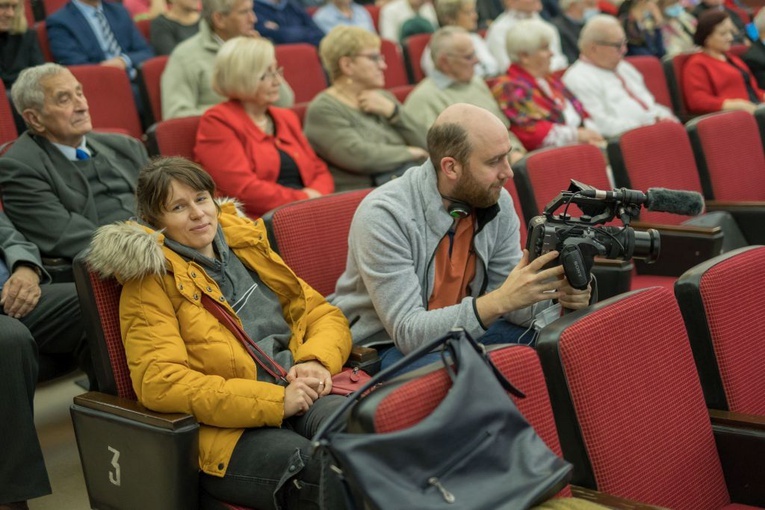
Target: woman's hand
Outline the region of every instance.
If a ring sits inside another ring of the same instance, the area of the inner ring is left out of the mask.
[[[746,111],[750,113],[754,113],[758,105],[747,100],[743,99],[725,99],[722,104],[722,110],[741,110]]]
[[[319,397],[329,394],[332,388],[331,373],[319,362],[314,360],[296,364],[292,366],[288,372],[287,377],[288,382],[298,378],[311,378],[318,380],[316,388]]]
[[[312,188],[306,187],[301,190],[308,195],[308,198],[316,198],[322,196],[322,195],[319,191]]]
[[[396,103],[379,92],[375,90],[364,90],[357,97],[359,107],[362,112],[378,115],[387,119],[391,117],[395,111]]]
[[[284,418],[288,418],[295,415],[302,415],[307,411],[319,397],[320,380],[315,378],[305,377],[307,378],[294,378],[290,379],[288,375],[289,385],[285,388],[284,409]]]
[[[429,156],[428,152],[424,149],[414,146],[407,146],[407,149],[412,157],[412,161],[426,160]]]
[[[580,143],[586,143],[594,145],[600,145],[604,143],[604,139],[600,134],[593,130],[583,127],[577,128],[577,138]]]

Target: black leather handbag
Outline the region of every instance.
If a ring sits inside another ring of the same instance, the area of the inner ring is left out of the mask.
[[[324,423],[313,439],[314,455],[322,455],[325,476],[339,476],[346,485],[349,509],[362,508],[401,510],[459,509],[480,510],[520,510],[528,508],[553,496],[567,484],[572,466],[550,450],[523,417],[506,391],[523,396],[496,368],[486,355],[483,346],[458,329],[444,337],[421,347],[387,369],[380,372],[358,391]],[[453,385],[432,413],[411,427],[388,433],[364,432],[365,426],[356,417],[367,415],[379,400],[375,395],[384,392],[386,386],[365,395],[366,391],[429,352],[439,348]],[[356,408],[350,413],[352,425],[345,429],[341,422],[355,403]]]

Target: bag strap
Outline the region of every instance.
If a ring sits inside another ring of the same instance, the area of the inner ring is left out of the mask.
[[[379,372],[353,393],[346,397],[346,401],[340,406],[322,424],[314,436],[313,443],[314,451],[326,443],[325,436],[339,418],[365,393],[371,388],[389,378],[392,374],[422,358],[438,347],[445,346],[452,355],[452,360],[457,362],[456,349],[448,344],[465,339],[482,357],[505,390],[521,398],[525,398],[524,394],[511,383],[496,367],[487,356],[484,346],[476,341],[461,328],[455,328],[444,336],[426,343],[387,368]]]
[[[276,380],[280,380],[287,383],[287,371],[272,358],[261,349],[247,334],[240,325],[228,312],[225,308],[207,295],[202,293],[201,302],[206,309],[218,319],[218,321],[228,328],[239,341],[243,343],[247,351],[257,363],[270,375]]]

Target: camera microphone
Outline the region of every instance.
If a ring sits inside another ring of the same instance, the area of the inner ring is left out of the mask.
[[[647,199],[645,203],[646,208],[651,211],[664,212],[683,215],[694,216],[700,215],[704,207],[704,200],[701,194],[697,192],[687,191],[673,190],[662,188],[649,188],[647,192]]]
[[[664,212],[692,216],[700,215],[704,207],[704,200],[701,194],[691,191],[673,190],[662,188],[649,188],[645,194],[640,191],[622,188],[611,191],[606,191],[594,189],[584,189],[578,192],[582,196],[627,204],[644,205],[649,211]]]

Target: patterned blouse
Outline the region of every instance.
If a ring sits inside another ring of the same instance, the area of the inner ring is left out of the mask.
[[[511,130],[521,141],[528,151],[539,148],[554,126],[567,124],[564,114],[568,101],[582,120],[589,117],[580,101],[567,89],[559,78],[553,75],[548,75],[545,80],[549,86],[549,93],[543,90],[537,82],[537,79],[518,64],[511,64],[506,75],[500,78],[491,90],[501,109],[510,120]]]

